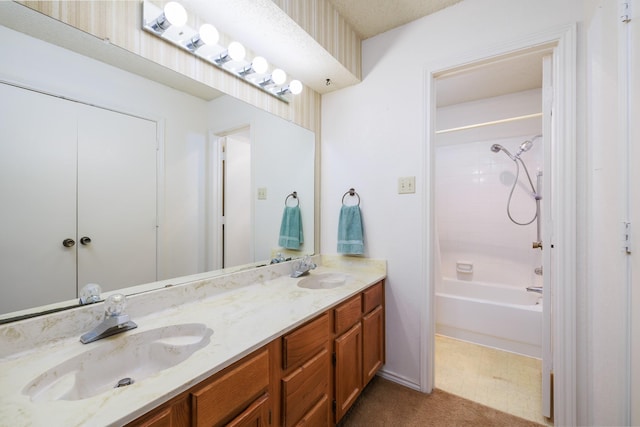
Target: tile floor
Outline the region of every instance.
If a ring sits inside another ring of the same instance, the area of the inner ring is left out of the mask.
[[[435,383],[437,388],[502,411],[549,426],[554,424],[541,415],[541,360],[482,346],[442,336],[436,334]]]

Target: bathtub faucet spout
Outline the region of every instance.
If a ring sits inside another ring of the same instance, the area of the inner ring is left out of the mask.
[[[527,293],[528,292],[533,292],[541,294],[543,294],[543,287],[541,286],[530,286],[526,288]]]

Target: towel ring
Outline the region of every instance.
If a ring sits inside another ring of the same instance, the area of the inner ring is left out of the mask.
[[[288,195],[287,196],[285,199],[285,206],[288,206],[287,203],[290,197],[296,200],[297,201],[297,205],[294,206],[299,206],[299,204],[300,202],[296,191],[294,191]]]
[[[342,203],[344,206],[344,201],[346,196],[348,195],[352,197],[354,196],[358,198],[357,206],[361,205],[360,204],[360,197],[358,193],[353,189],[355,188],[350,188],[347,192],[346,191],[342,197]]]

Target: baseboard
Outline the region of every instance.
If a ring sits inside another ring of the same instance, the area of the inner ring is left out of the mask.
[[[400,375],[382,369],[376,374],[385,379],[418,391],[421,391],[420,385],[414,381],[410,379]]]

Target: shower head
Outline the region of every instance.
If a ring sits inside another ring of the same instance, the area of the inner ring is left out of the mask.
[[[493,144],[491,147],[491,151],[498,153],[499,151],[503,151],[510,159],[515,161],[516,160],[516,156],[514,156],[507,150],[504,147],[499,144]]]

